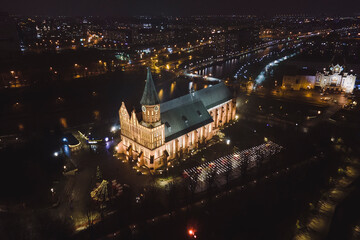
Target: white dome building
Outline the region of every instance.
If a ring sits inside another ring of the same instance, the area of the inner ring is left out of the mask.
[[[352,93],[355,85],[356,77],[353,73],[348,74],[347,72],[343,72],[344,68],[338,64],[334,66],[332,64],[327,71],[325,68],[323,72],[318,72],[316,75],[315,86],[318,86],[325,90],[343,91],[347,93]]]

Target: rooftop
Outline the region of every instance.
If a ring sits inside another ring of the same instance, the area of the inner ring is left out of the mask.
[[[160,105],[161,116],[161,120],[165,125],[165,141],[167,142],[212,122],[213,120],[208,111],[210,109],[227,101],[232,99],[232,95],[224,83],[218,83],[220,84],[213,85],[195,92],[190,93],[181,97],[165,102]]]
[[[147,75],[146,82],[144,90],[143,95],[140,102],[141,105],[155,105],[160,103],[155,87],[152,77],[150,68],[147,68]]]

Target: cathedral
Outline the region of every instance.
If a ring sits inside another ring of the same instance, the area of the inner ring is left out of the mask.
[[[148,67],[146,81],[144,91],[140,102],[142,113],[129,112],[123,101],[119,111],[121,131],[121,141],[118,145],[117,149],[118,153],[124,153],[128,159],[132,159],[137,161],[138,166],[146,166],[152,172],[160,168],[165,168],[170,164],[172,160],[178,157],[183,153],[187,153],[213,137],[221,126],[235,119],[236,107],[236,102],[229,90],[224,83],[219,83],[166,102],[160,103],[152,77],[150,69]]]
[[[330,67],[330,71],[325,69],[323,73],[319,72],[316,75],[316,77],[315,86],[319,86],[321,89],[325,90],[329,90],[342,91],[346,93],[352,93],[355,85],[356,77],[355,75],[351,73],[343,72],[343,67],[337,64],[338,65],[333,66],[332,64]]]

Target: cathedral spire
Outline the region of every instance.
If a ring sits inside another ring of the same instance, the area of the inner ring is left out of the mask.
[[[146,82],[144,90],[143,95],[140,102],[141,105],[155,105],[160,103],[155,87],[152,77],[150,68],[148,66],[147,71],[147,75]]]

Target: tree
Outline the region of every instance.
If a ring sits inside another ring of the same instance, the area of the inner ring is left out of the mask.
[[[103,180],[102,173],[99,166],[97,166],[96,174],[96,178],[98,182],[101,182],[102,178]]]
[[[250,160],[249,152],[245,152],[240,168],[241,178],[243,182],[247,176],[247,173]]]
[[[170,182],[168,187],[169,187],[168,191],[167,192],[168,206],[169,212],[177,207],[178,195],[178,190],[176,184],[174,182]]]
[[[216,179],[217,172],[217,168],[214,166],[209,166],[208,171],[205,178],[207,189],[209,199],[211,199],[212,190]]]
[[[192,203],[194,201],[194,197],[195,195],[196,189],[198,186],[199,172],[196,172],[195,174],[190,177],[189,175],[187,178],[188,188],[190,191],[190,202]]]
[[[230,178],[233,171],[232,163],[231,161],[227,159],[225,163],[226,169],[224,175],[225,175],[226,185],[226,189],[229,189],[229,183],[231,179]]]

